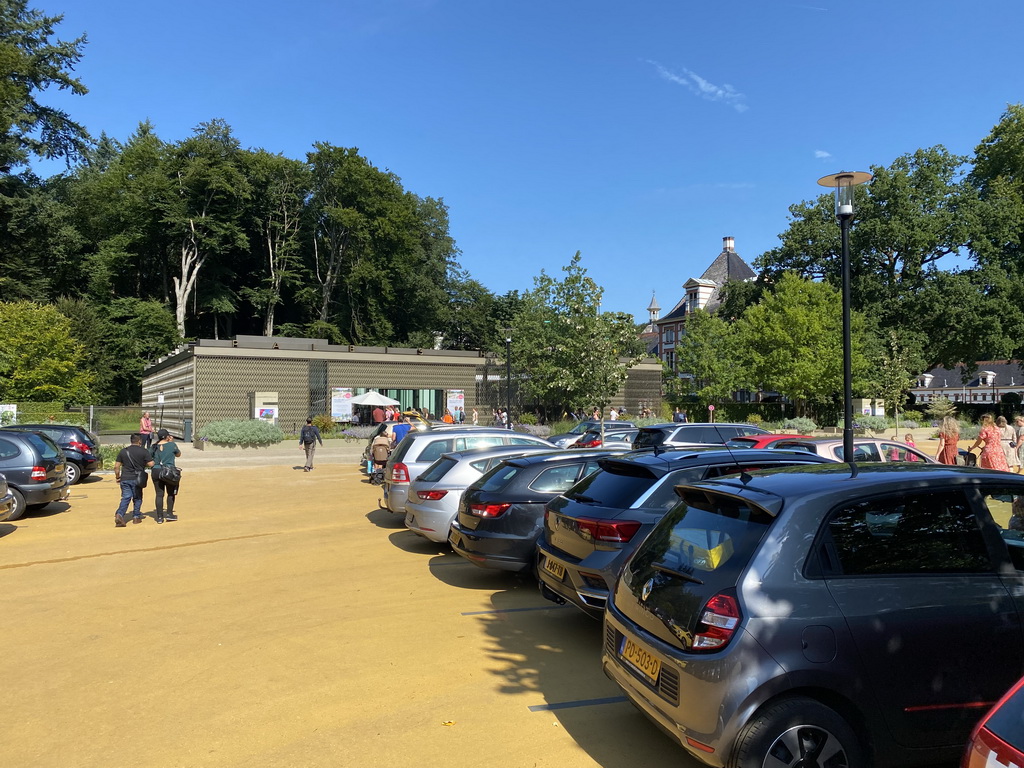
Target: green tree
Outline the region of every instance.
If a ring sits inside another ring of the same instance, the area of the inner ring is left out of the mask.
[[[738,354],[736,347],[735,327],[717,314],[711,314],[703,310],[697,310],[687,315],[685,330],[675,344],[676,366],[676,391],[681,395],[673,405],[681,405],[695,401],[701,406],[701,411],[706,410],[707,406],[731,400],[733,392],[743,386],[740,379],[741,369],[737,364]]]
[[[869,386],[869,394],[873,394],[882,399],[885,404],[886,411],[898,420],[905,401],[908,389],[914,385],[915,378],[909,367],[909,354],[900,340],[900,334],[891,328],[887,333],[886,347],[875,365],[876,375],[873,384]]]
[[[795,404],[799,415],[817,414],[835,408],[837,397],[841,402],[843,368],[841,315],[842,305],[840,293],[826,283],[809,281],[791,273],[785,273],[778,279],[772,292],[766,294],[758,304],[748,308],[735,325],[737,360],[750,381],[763,389],[776,391],[790,398]],[[866,369],[862,319],[854,313],[852,361],[855,385]]]
[[[0,400],[8,402],[35,401],[60,401],[83,402],[89,399],[92,374],[82,365],[84,356],[82,345],[71,335],[71,322],[50,305],[27,302],[0,303],[0,337],[5,341],[0,347]]]
[[[62,21],[63,16],[48,16],[28,6],[27,0],[0,0],[0,171],[7,173],[13,167],[26,165],[31,157],[74,159],[84,151],[90,141],[87,132],[64,111],[40,103],[37,96],[48,89],[67,90],[79,96],[88,92],[85,86],[70,74],[79,61],[86,40],[84,35],[69,42],[53,39],[55,26]]]
[[[638,335],[638,327],[627,314],[599,312],[603,291],[587,274],[578,251],[569,264],[562,268],[564,279],[558,280],[542,271],[534,280],[534,289],[523,296],[522,306],[512,322],[514,370],[524,372],[520,379],[523,399],[537,403],[548,413],[558,413],[569,407],[606,407],[624,383],[629,368],[641,359],[643,351]]]
[[[107,386],[112,402],[119,404],[139,403],[141,395],[141,377],[146,363],[174,350],[182,341],[174,315],[166,305],[160,302],[126,297],[114,300],[102,308],[102,342],[110,360],[110,379]]]

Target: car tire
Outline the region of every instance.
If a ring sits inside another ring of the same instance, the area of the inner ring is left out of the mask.
[[[65,468],[68,486],[76,484],[82,479],[82,472],[80,467],[75,462],[68,460],[65,464]]]
[[[6,521],[13,521],[22,517],[27,508],[25,499],[22,493],[14,488],[9,488],[13,496],[13,507]]]
[[[805,697],[791,697],[771,704],[759,711],[741,730],[728,764],[729,768],[783,768],[787,766],[798,766],[809,768],[864,768],[864,753],[856,733],[837,712],[813,699]]]

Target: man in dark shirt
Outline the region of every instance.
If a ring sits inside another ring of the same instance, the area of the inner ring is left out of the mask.
[[[121,499],[115,514],[115,527],[126,527],[125,516],[129,502],[133,501],[133,523],[137,524],[142,522],[141,510],[143,494],[140,483],[145,476],[146,468],[153,466],[154,462],[148,451],[141,446],[141,435],[132,433],[130,440],[131,444],[121,450],[116,458],[114,468],[115,480],[120,485]]]
[[[306,424],[302,429],[300,433],[300,446],[305,452],[306,462],[305,460],[304,471],[308,472],[313,469],[313,463],[317,442],[322,446],[323,443],[321,434],[317,426],[313,425],[311,418],[307,418]]]

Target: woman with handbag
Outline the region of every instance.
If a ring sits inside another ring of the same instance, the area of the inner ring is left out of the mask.
[[[151,453],[154,463],[151,473],[156,497],[156,520],[158,524],[166,521],[175,521],[179,518],[174,512],[174,505],[179,485],[180,471],[176,468],[175,459],[181,456],[180,451],[167,430],[161,428],[157,433],[158,441],[151,449]],[[167,499],[167,512],[164,514],[164,500],[165,492]]]

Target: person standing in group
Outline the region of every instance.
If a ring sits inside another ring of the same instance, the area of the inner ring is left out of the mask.
[[[148,451],[152,443],[153,427],[149,411],[143,413],[140,419],[140,426],[139,433],[141,441],[141,446]]]
[[[609,420],[614,421],[618,420],[619,414],[613,405],[609,412]]]
[[[948,465],[957,465],[959,433],[959,425],[956,419],[950,416],[945,416],[942,421],[939,431],[939,446],[935,458],[940,463]]]
[[[315,451],[317,443],[323,445],[322,437],[318,428],[312,422],[312,418],[307,418],[306,423],[300,431],[300,446],[305,452],[305,462],[304,471],[308,472],[312,470]]]
[[[1002,448],[1000,434],[992,414],[985,414],[981,417],[979,434],[976,441],[968,450],[972,453],[976,448],[981,447],[979,465],[984,468],[1009,471],[1004,452]]]
[[[457,410],[457,422],[460,424],[464,424],[465,420],[465,413],[463,408],[460,406]]]
[[[474,407],[472,410],[472,423],[475,427],[478,425],[479,415],[477,409]]]
[[[676,407],[673,416],[672,421],[676,423],[681,423],[684,419],[683,415],[679,407]]]
[[[1024,472],[1024,416],[1019,415],[1014,418],[1014,424],[1016,436],[1016,448],[1018,459],[1018,472]]]
[[[374,425],[379,424],[385,421],[385,411],[378,405],[373,408],[372,414],[372,418]]]
[[[398,423],[391,427],[392,439],[393,444],[397,446],[397,445],[408,433],[412,429],[412,425],[408,418],[402,416],[398,416]]]
[[[157,433],[157,442],[150,451],[154,466],[153,479],[156,506],[155,517],[158,524],[168,521],[177,521],[178,518],[174,511],[175,500],[179,487],[179,483],[174,483],[161,479],[156,468],[165,466],[176,467],[176,458],[181,456],[180,451],[167,429],[160,429]],[[166,493],[166,515],[164,511],[164,499]]]
[[[1016,431],[1013,426],[1009,425],[1006,418],[1000,414],[996,421],[996,426],[1000,435],[1000,444],[1003,450],[1006,460],[1008,470],[1012,472],[1018,472],[1020,468],[1020,464],[1017,453]]]
[[[133,502],[133,523],[137,524],[142,522],[142,511],[143,489],[147,478],[146,469],[154,464],[148,451],[141,446],[141,434],[131,434],[130,445],[122,449],[117,455],[114,466],[115,481],[119,484],[121,495],[120,502],[115,513],[115,527],[125,527],[126,523],[125,517],[129,502]]]

